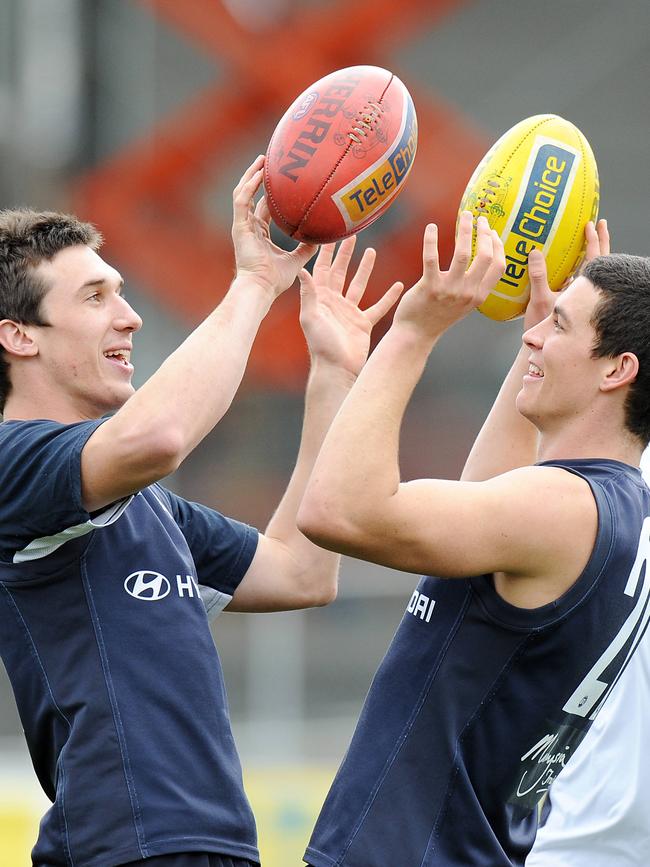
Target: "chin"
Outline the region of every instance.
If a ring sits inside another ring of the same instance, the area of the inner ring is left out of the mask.
[[[103,395],[96,403],[96,413],[97,417],[116,412],[125,404],[135,391],[133,387],[129,385],[128,388],[124,388],[117,392]]]
[[[536,415],[528,403],[524,394],[520,392],[515,401],[516,408],[520,415],[532,423],[536,425]]]
[[[525,417],[527,417],[526,412],[526,402],[524,394],[523,395],[523,388],[517,395],[515,399],[515,406],[518,412]]]

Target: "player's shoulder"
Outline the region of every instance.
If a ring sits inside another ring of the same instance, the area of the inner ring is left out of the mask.
[[[0,493],[0,502],[12,501],[20,494],[21,501],[27,489],[33,488],[32,493],[49,491],[55,499],[59,498],[64,490],[72,489],[76,497],[80,483],[80,455],[87,440],[103,419],[67,424],[47,419],[7,420],[0,424]]]
[[[85,433],[89,436],[105,419],[82,421],[71,423],[65,423],[49,419],[36,419],[19,420],[13,419],[5,420],[0,423],[0,444],[5,447],[27,446],[45,442],[60,435],[72,439]]]
[[[639,467],[624,463],[618,460],[607,458],[580,458],[546,461],[537,465],[533,468],[544,472],[546,478],[557,480],[557,484],[573,485],[575,490],[589,490],[595,501],[600,504],[606,501],[613,505],[619,500],[632,498],[645,510],[650,504],[650,492]]]
[[[514,469],[494,478],[498,484],[510,485],[523,488],[539,486],[540,490],[547,488],[583,489],[595,486],[603,486],[626,482],[644,489],[648,488],[639,468],[608,458],[564,458],[546,460],[532,465]]]
[[[46,419],[39,419],[21,420],[11,419],[0,422],[0,442],[5,443],[10,443],[25,438],[31,439],[53,431],[63,426],[61,423]]]
[[[37,451],[56,436],[64,426],[60,423],[45,419],[11,420],[3,421],[0,425],[0,450],[3,455],[3,466],[6,471],[15,461],[22,462],[29,456]]]
[[[531,505],[536,504],[541,507],[548,497],[552,500],[565,493],[583,492],[586,496],[590,494],[590,487],[588,474],[578,473],[571,471],[570,467],[551,462],[516,468],[494,477],[483,483],[503,492],[508,493],[515,498],[528,498],[532,496]]]
[[[490,495],[486,499],[497,511],[500,524],[508,527],[517,538],[527,537],[536,539],[544,549],[547,544],[559,545],[562,538],[572,540],[576,535],[590,537],[595,533],[598,521],[600,493],[587,476],[568,471],[566,467],[545,464],[517,468],[480,484],[490,485]]]
[[[638,468],[610,458],[571,458],[549,460],[532,466],[515,469],[489,482],[495,484],[493,502],[498,503],[503,520],[517,538],[533,528],[535,540],[545,547],[549,544],[556,553],[563,547],[572,555],[580,542],[591,549],[597,544],[607,547],[609,543],[622,545],[634,544],[650,510],[650,492]]]

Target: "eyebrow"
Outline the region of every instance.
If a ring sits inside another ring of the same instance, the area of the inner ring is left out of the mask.
[[[80,287],[78,291],[80,292],[85,289],[90,287],[103,285],[107,283],[106,279],[101,277],[86,282]],[[124,280],[125,279],[121,278],[118,285],[118,288],[121,294],[124,286]]]
[[[564,320],[568,325],[571,325],[571,321],[559,303],[555,303],[553,310],[553,313]]]

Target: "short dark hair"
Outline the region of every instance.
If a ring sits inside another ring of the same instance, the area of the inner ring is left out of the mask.
[[[639,371],[629,390],[625,406],[625,424],[628,430],[639,439],[644,447],[650,440],[650,258],[625,254],[613,254],[596,258],[586,265],[582,273],[603,296],[594,311],[591,321],[596,333],[596,339],[592,351],[592,357],[614,357],[624,352],[634,353],[639,363]]]
[[[82,222],[72,215],[53,212],[39,212],[25,208],[0,211],[0,320],[9,319],[23,324],[46,325],[40,310],[42,300],[48,288],[36,274],[34,269],[40,262],[51,259],[55,254],[68,247],[83,244],[96,251],[101,247],[102,236],[91,224]],[[0,412],[2,412],[11,389],[10,366],[4,351],[0,351]]]

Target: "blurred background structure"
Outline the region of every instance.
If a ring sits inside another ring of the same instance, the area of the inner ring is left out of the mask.
[[[444,260],[448,257],[460,195],[478,159],[501,133],[528,115],[553,112],[579,125],[593,146],[601,174],[601,214],[608,218],[615,249],[647,255],[648,145],[650,138],[650,6],[646,0],[547,0],[543,4],[508,0],[99,0],[0,0],[0,208],[18,205],[73,211],[97,224],[106,236],[104,256],[124,274],[130,299],[146,323],[135,341],[136,384],[141,383],[224,294],[234,269],[229,237],[231,191],[244,169],[265,148],[275,124],[296,95],[332,69],[363,63],[385,66],[400,76],[414,96],[420,127],[419,151],[407,187],[390,211],[359,238],[379,251],[373,292],[400,278],[407,283],[419,275],[421,235],[427,220],[440,224]],[[402,615],[416,578],[348,560],[342,566],[339,599],[327,609],[276,615],[222,615],[212,628],[225,670],[234,728],[258,822],[265,867],[298,864],[321,800],[346,747],[370,680]],[[283,295],[262,327],[242,389],[228,415],[168,483],[181,494],[263,528],[286,486],[298,445],[307,357],[297,318],[296,292]],[[403,477],[456,477],[520,340],[520,323],[497,324],[474,314],[440,343],[408,413],[401,438]],[[8,681],[0,671],[0,867],[26,866],[44,801],[37,791]],[[218,378],[219,371],[197,370],[197,375]]]

